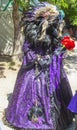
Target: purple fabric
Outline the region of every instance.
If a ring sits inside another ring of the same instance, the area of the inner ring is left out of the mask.
[[[68,106],[68,109],[74,113],[77,113],[77,93],[76,93],[71,100]]]
[[[42,52],[36,52],[29,49],[29,45],[26,41],[23,46],[23,50],[25,54],[23,59],[23,63],[17,77],[16,83],[14,88],[14,92],[13,93],[12,98],[9,103],[6,113],[6,117],[9,122],[13,125],[20,128],[37,129],[42,129],[44,130],[49,129],[53,130],[55,129],[54,122],[54,118],[56,118],[51,115],[51,109],[53,110],[52,112],[54,112],[54,106],[55,105],[51,104],[51,100],[50,98],[54,91],[60,87],[59,85],[60,83],[60,76],[62,61],[62,56],[58,55],[60,56],[53,55],[51,63],[49,69],[50,67],[50,73],[49,71],[50,76],[50,80],[49,93],[47,87],[45,72],[44,74],[43,70],[40,75],[37,79],[35,79],[36,73],[35,75],[35,70],[33,67],[32,69],[27,71],[27,70],[24,69],[23,71],[22,66],[27,64],[29,62],[35,60],[33,59],[37,59],[37,54],[39,54]],[[38,121],[36,122],[29,120],[28,115],[28,114],[30,110],[36,103],[37,100],[38,102],[38,104],[43,108],[43,112],[44,116],[42,116],[38,117]],[[45,56],[44,57],[45,59]]]

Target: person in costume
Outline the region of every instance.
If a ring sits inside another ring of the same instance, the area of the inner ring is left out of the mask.
[[[75,114],[77,114],[77,90],[76,92],[72,98],[68,106],[68,109]]]
[[[72,92],[65,72],[63,67],[62,60],[64,58],[64,54],[66,50],[65,47],[69,48],[68,45],[62,45],[64,44],[66,39],[69,41],[67,37],[61,40],[59,37],[59,32],[58,34],[59,26],[61,21],[60,16],[61,18],[59,11],[56,6],[53,5],[46,2],[41,2],[43,3],[39,3],[37,6],[33,6],[28,10],[29,11],[24,13],[24,15],[22,19],[22,26],[24,27],[24,31],[25,39],[22,49],[23,53],[24,53],[23,62],[18,74],[12,97],[8,105],[8,107],[6,111],[6,118],[13,126],[27,130],[27,129],[38,130],[58,130],[58,126],[61,130],[63,130],[64,125],[66,127],[70,124],[72,123],[73,117],[72,113],[67,109],[67,107],[72,97]],[[71,45],[71,50],[74,46],[74,42],[72,47]]]
[[[72,98],[68,106],[68,108],[75,116],[75,130],[77,130],[77,90],[76,92]]]

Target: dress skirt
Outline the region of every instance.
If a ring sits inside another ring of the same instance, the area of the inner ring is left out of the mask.
[[[67,107],[72,97],[72,93],[71,88],[68,81],[66,74],[63,67],[62,60],[62,55],[58,55],[58,56],[54,54],[52,57],[51,63],[46,67],[44,66],[40,67],[34,64],[37,58],[38,53],[40,56],[41,54],[42,56],[41,51],[34,51],[30,50],[29,45],[26,41],[23,46],[24,56],[22,65],[18,73],[14,89],[11,100],[9,102],[8,107],[6,110],[6,118],[10,124],[11,123],[14,126],[20,128],[30,129],[37,130],[58,130],[57,127],[59,124],[62,129],[64,127],[62,126],[67,126],[71,123],[72,123],[73,116],[71,112],[67,109]],[[47,57],[48,56],[44,55],[42,57],[44,60],[45,61]]]

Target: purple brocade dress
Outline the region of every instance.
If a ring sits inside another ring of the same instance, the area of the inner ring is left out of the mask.
[[[62,55],[56,55],[54,54],[50,63],[47,67],[43,66],[43,67],[38,66],[37,61],[35,66],[34,64],[38,55],[41,55],[42,59],[47,60],[48,56],[42,54],[41,50],[37,51],[31,50],[29,47],[30,43],[29,45],[28,42],[25,42],[23,46],[24,55],[23,60],[23,62],[18,74],[14,90],[12,97],[9,103],[8,107],[6,111],[6,119],[14,126],[20,128],[30,129],[37,130],[35,129],[44,130],[53,130],[57,129],[57,127],[58,123],[61,127],[69,125],[72,121],[73,117],[72,113],[67,109],[67,107],[72,97],[72,94],[71,89],[62,64]]]
[[[71,100],[68,106],[68,109],[74,113],[77,114],[77,91],[76,93]]]

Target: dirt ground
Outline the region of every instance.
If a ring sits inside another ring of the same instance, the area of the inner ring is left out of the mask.
[[[1,130],[14,130],[14,129],[6,125],[5,126],[2,120],[3,115],[5,107],[6,108],[7,108],[9,97],[13,91],[14,86],[18,71],[21,65],[21,62],[19,62],[16,64],[13,62],[12,62],[10,57],[0,57],[0,125],[4,125],[2,127],[4,128]],[[76,44],[76,46],[74,50],[70,52],[67,53],[66,58],[64,61],[64,68],[65,68],[70,84],[74,95],[76,88],[77,90],[77,77],[76,79],[77,75],[77,42],[75,42]],[[73,130],[76,128],[73,126],[69,128],[67,129],[69,130]]]

